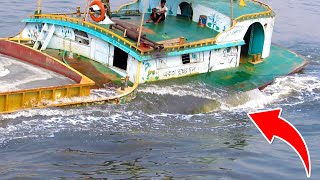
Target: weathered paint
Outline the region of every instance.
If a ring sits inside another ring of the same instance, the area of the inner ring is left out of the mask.
[[[207,17],[207,21],[206,26],[219,32],[222,32],[230,28],[231,27],[230,22],[231,22],[230,17],[215,10],[206,6],[199,4],[195,4],[194,7],[194,12],[193,21],[198,22],[200,15],[206,15]]]
[[[37,23],[27,23],[25,27],[22,31],[21,33],[21,37],[28,38],[29,38],[34,41],[36,41],[39,35],[40,34],[43,27],[43,24]]]
[[[146,61],[142,63],[141,79],[140,80],[141,83],[154,81],[187,76],[197,74],[205,73],[222,69],[237,67],[239,66],[240,56],[240,45],[235,47],[231,47],[199,52],[197,53],[189,53],[191,63],[183,64],[181,56],[167,57],[160,57],[153,60]]]

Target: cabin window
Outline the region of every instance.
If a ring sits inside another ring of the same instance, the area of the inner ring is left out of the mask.
[[[75,32],[75,38],[76,42],[80,43],[81,44],[89,45],[90,43],[88,36],[89,35],[85,32],[77,30],[73,31]]]
[[[182,57],[182,62],[183,64],[187,64],[190,63],[190,54],[183,54]]]

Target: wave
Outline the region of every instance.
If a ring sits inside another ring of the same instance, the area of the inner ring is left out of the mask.
[[[64,109],[60,108],[31,110],[18,112],[13,114],[0,115],[0,145],[12,140],[27,138],[54,137],[56,133],[66,130],[79,131],[89,131],[95,133],[111,131],[124,132],[162,134],[178,134],[187,135],[198,132],[223,133],[229,132],[235,129],[251,127],[247,121],[234,119],[234,117],[244,118],[246,112],[253,111],[265,108],[269,106],[286,105],[291,105],[319,99],[320,81],[318,77],[298,75],[293,76],[281,77],[276,79],[274,83],[264,89],[263,91],[255,90],[240,93],[226,94],[221,94],[222,91],[216,92],[211,92],[209,88],[200,84],[194,86],[184,85],[180,86],[160,87],[155,85],[151,85],[141,88],[139,92],[156,94],[158,96],[164,96],[168,95],[179,96],[193,96],[196,98],[215,98],[215,103],[210,107],[211,104],[206,104],[201,107],[192,114],[166,113],[148,113],[141,109],[137,110],[130,105],[119,106],[117,105],[104,105],[85,107],[70,108]],[[94,94],[109,94],[104,90],[97,90]],[[288,98],[294,98],[294,101],[287,101]],[[198,88],[205,87],[202,89]]]
[[[111,132],[135,133],[144,134],[160,134],[165,135],[179,134],[185,136],[200,132],[217,133],[217,134],[229,132],[236,128],[247,128],[249,124],[245,121],[225,121],[225,117],[217,113],[205,114],[176,114],[164,113],[148,114],[141,111],[124,111],[121,109],[115,110],[113,109],[114,105],[102,106],[104,107],[99,106],[88,109],[53,109],[31,110],[11,115],[1,115],[2,120],[0,123],[0,145],[3,145],[11,141],[20,139],[45,138],[55,137],[56,133],[67,131],[77,132],[80,131],[87,131],[93,134],[97,134],[110,131]]]
[[[309,76],[295,75],[293,76],[282,77],[275,79],[274,83],[268,86],[262,91],[257,89],[245,92],[241,92],[235,93],[225,96],[223,96],[211,103],[208,103],[200,107],[196,112],[200,112],[204,113],[220,111],[254,111],[265,108],[269,106],[279,106],[281,103],[281,106],[290,105],[288,106],[300,104],[308,101],[312,101],[320,99],[320,93],[319,95],[320,85],[320,78],[313,76]],[[290,101],[286,100],[291,97]]]
[[[139,88],[138,91],[142,93],[146,93],[160,95],[169,95],[182,97],[185,96],[191,96],[199,98],[211,99],[215,99],[219,97],[223,92],[227,92],[220,89],[215,89],[215,91],[209,88],[204,84],[200,83],[194,83],[194,84],[174,85],[166,86],[150,85],[150,84],[145,87]]]

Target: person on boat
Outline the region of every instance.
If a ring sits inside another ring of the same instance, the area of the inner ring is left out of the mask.
[[[153,21],[156,25],[157,24],[160,22],[165,21],[167,15],[168,9],[166,6],[166,0],[161,0],[161,1],[160,5],[155,8],[152,10],[152,14],[150,15],[150,19],[146,22],[149,23]],[[154,11],[158,10],[157,11],[157,12]]]
[[[148,21],[147,22],[147,23],[154,22],[154,23],[158,21],[156,20],[158,20],[160,16],[157,12],[157,8],[153,8],[152,11],[152,12]]]
[[[103,3],[108,17],[111,18],[111,12],[109,0],[101,0],[102,4]]]

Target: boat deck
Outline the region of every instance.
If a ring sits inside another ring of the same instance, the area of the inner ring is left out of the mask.
[[[74,81],[64,76],[45,69],[27,63],[22,61],[16,60],[0,54],[0,93],[3,92],[22,90],[29,89],[44,87],[55,86],[60,86],[74,84],[76,83]]]
[[[144,21],[143,33],[147,35],[147,37],[153,41],[160,42],[179,38],[184,36],[185,42],[194,42],[205,39],[213,38],[217,36],[219,32],[214,30],[207,27],[201,27],[196,23],[184,17],[174,16],[168,16],[165,21],[158,24],[150,23],[146,23],[150,16],[150,14],[146,14]],[[140,26],[141,20],[141,16],[129,16],[128,19],[123,19],[123,17],[113,17],[112,20],[116,22],[120,22],[136,30]],[[103,27],[108,28],[108,25]],[[194,33],[198,33],[195,35]]]

